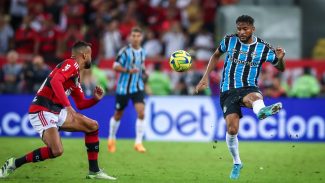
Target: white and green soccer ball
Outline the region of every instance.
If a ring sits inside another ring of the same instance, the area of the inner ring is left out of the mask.
[[[171,56],[169,62],[170,66],[173,70],[178,72],[182,72],[186,71],[190,69],[192,64],[192,59],[189,53],[183,50],[177,50],[179,51],[175,51]]]

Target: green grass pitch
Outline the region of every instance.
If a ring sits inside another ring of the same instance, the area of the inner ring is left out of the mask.
[[[148,152],[144,154],[139,154],[133,150],[133,140],[118,140],[117,145],[117,152],[113,154],[107,153],[106,140],[102,139],[100,149],[99,161],[100,167],[110,174],[117,177],[119,183],[183,183],[200,182],[198,183],[241,182],[249,183],[256,182],[260,183],[269,182],[290,182],[299,183],[308,182],[312,183],[316,182],[325,182],[325,143],[271,142],[240,142],[240,150],[241,156],[244,166],[239,180],[233,181],[229,179],[229,175],[232,165],[232,161],[225,142],[212,142],[208,143],[196,142],[144,142]],[[28,164],[23,166],[6,179],[0,179],[0,182],[18,182],[25,183],[30,182],[43,183],[62,182],[66,183],[83,182],[108,182],[101,180],[90,180],[84,179],[87,173],[88,167],[85,149],[83,139],[63,139],[64,149],[64,155],[54,160],[48,160],[40,163]],[[7,159],[12,156],[18,157],[43,145],[39,138],[0,138],[0,160],[1,164]]]

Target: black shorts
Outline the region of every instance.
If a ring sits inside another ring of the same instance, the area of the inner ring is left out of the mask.
[[[244,97],[250,93],[257,92],[257,93],[261,93],[261,91],[256,87],[243,87],[241,88],[231,89],[227,91],[221,93],[220,98],[220,103],[224,116],[225,119],[228,114],[237,113],[240,117],[241,118],[242,116],[241,107],[244,107],[243,100]]]
[[[124,109],[128,104],[130,98],[132,100],[133,104],[138,103],[144,103],[145,93],[144,91],[138,91],[138,92],[130,94],[122,95],[116,94],[115,98],[116,100],[115,105],[115,109],[118,111],[124,110]]]

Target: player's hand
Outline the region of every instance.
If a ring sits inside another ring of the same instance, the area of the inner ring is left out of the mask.
[[[129,70],[129,73],[132,74],[139,72],[140,71],[136,68],[133,68]]]
[[[94,90],[94,96],[95,100],[99,100],[98,101],[102,99],[104,95],[104,89],[100,86],[96,86]]]
[[[208,86],[208,78],[207,77],[203,77],[199,83],[197,85],[195,91],[197,94],[200,90],[201,91],[207,88]]]
[[[276,57],[279,59],[283,59],[285,55],[285,50],[283,48],[279,47],[277,47],[275,51],[276,53]]]

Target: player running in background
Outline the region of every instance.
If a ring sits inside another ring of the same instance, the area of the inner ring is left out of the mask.
[[[259,38],[253,35],[255,30],[253,18],[247,15],[242,15],[236,19],[237,34],[231,35],[227,35],[221,42],[219,46],[211,57],[205,73],[201,80],[196,87],[197,92],[206,88],[209,84],[208,79],[210,72],[214,69],[217,62],[222,54],[226,53],[221,84],[220,85],[221,90],[220,101],[227,127],[226,139],[227,145],[232,156],[234,164],[230,176],[231,179],[239,179],[240,171],[243,166],[239,156],[238,143],[238,139],[237,137],[239,125],[239,120],[242,116],[241,107],[253,108],[254,112],[260,120],[277,113],[282,107],[282,103],[277,103],[269,106],[265,106],[262,94],[257,86],[257,81],[263,62],[271,62],[279,71],[284,71],[285,67],[284,57],[285,53],[284,49],[279,47],[275,49]]]
[[[143,75],[145,75],[146,77],[144,64],[145,56],[145,52],[141,45],[143,37],[143,33],[140,28],[134,27],[131,32],[130,37],[130,44],[120,50],[113,67],[115,71],[120,73],[116,90],[116,98],[115,111],[114,116],[111,117],[110,121],[110,125],[108,141],[108,150],[112,153],[116,151],[116,136],[124,110],[128,103],[131,98],[134,106],[137,113],[137,118],[135,127],[136,129],[136,137],[134,146],[135,150],[142,153],[147,152],[142,143],[144,132],[145,125],[144,124],[144,96],[145,98]]]
[[[80,79],[79,72],[83,70],[91,68],[91,47],[88,43],[79,41],[74,44],[72,48],[72,54],[71,58],[64,61],[57,65],[55,69],[50,73],[37,93],[29,109],[29,119],[33,127],[39,134],[46,146],[37,149],[19,158],[11,158],[5,162],[0,171],[0,178],[6,177],[18,168],[27,163],[34,162],[34,163],[48,159],[58,157],[63,154],[63,147],[59,133],[59,130],[74,132],[85,132],[85,144],[87,148],[89,167],[89,173],[85,178],[94,179],[104,179],[115,180],[116,178],[109,176],[98,168],[99,139],[98,136],[98,123],[95,121],[77,112],[72,108],[67,96],[71,94],[75,102],[78,109],[86,109],[96,104],[103,96],[103,89],[99,87],[95,87],[94,97],[90,99],[85,99],[80,83]]]

